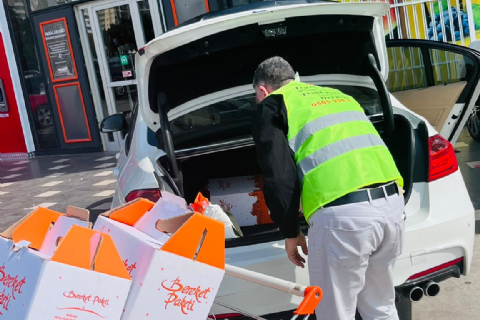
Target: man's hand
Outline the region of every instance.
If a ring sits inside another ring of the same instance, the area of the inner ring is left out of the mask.
[[[285,249],[287,253],[288,257],[291,261],[293,263],[297,266],[304,268],[305,259],[299,254],[297,246],[298,247],[299,245],[302,249],[302,252],[306,255],[308,255],[308,250],[305,235],[300,231],[299,235],[295,238],[286,238],[285,241]]]

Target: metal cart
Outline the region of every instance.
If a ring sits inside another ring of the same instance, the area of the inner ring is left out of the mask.
[[[294,316],[290,319],[292,320],[298,319],[301,315],[306,320],[314,313],[315,309],[321,300],[323,294],[321,288],[317,287],[304,286],[291,282],[263,274],[230,265],[225,265],[225,271],[227,275],[248,281],[287,293],[295,295],[303,298],[303,300],[294,313]],[[266,320],[266,319],[248,312],[220,302],[216,301],[213,303],[255,320]],[[208,319],[216,319],[214,315],[210,315]]]

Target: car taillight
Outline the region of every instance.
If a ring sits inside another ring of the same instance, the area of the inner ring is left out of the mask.
[[[464,258],[462,257],[438,266],[427,270],[416,274],[408,278],[408,280],[414,280],[441,270],[457,264],[464,261]]]
[[[230,313],[228,314],[221,314],[212,316],[211,314],[208,318],[209,319],[214,319],[221,320],[219,319],[229,320],[233,320],[238,317],[242,317],[242,315],[237,313]]]
[[[141,190],[135,190],[131,192],[126,196],[125,201],[128,202],[132,201],[138,198],[144,198],[149,200],[153,202],[157,202],[161,196],[160,190],[158,189],[143,189]]]
[[[448,175],[458,170],[458,165],[454,150],[450,142],[444,139],[441,135],[436,135],[429,138],[429,182],[433,181]]]

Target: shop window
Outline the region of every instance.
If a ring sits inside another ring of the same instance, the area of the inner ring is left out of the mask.
[[[427,82],[422,53],[420,48],[412,47],[392,47],[388,49],[389,75],[388,77],[387,86],[390,92],[402,91],[412,89],[422,88],[427,86]]]
[[[142,23],[145,42],[147,43],[155,38],[155,34],[154,32],[151,14],[148,0],[144,0],[142,1],[138,1],[138,5],[140,14],[141,23]]]
[[[102,115],[102,119],[108,116],[108,110],[107,105],[104,88],[102,83],[100,71],[99,62],[95,48],[93,36],[93,32],[91,24],[91,18],[88,12],[85,8],[82,12],[85,27],[88,40],[87,48],[90,53],[90,57],[86,57],[93,61],[94,70],[95,74],[94,77],[99,94],[101,103]],[[114,138],[113,133],[106,133],[108,141],[113,142]]]
[[[30,0],[30,6],[32,11],[34,11],[48,8],[53,7],[64,4],[70,3],[72,1],[70,0]]]
[[[113,96],[115,100],[115,104],[116,112],[118,113],[131,111],[137,102],[138,98],[137,85],[128,85],[126,86],[117,86],[113,88]]]
[[[88,121],[85,110],[84,100],[82,95],[79,82],[56,85],[54,87],[55,96],[59,110],[59,114],[61,121],[64,138],[66,143],[70,143],[92,141],[89,128]]]
[[[108,68],[110,76],[109,81],[121,81],[126,80],[123,75],[123,71],[128,70],[134,70],[134,57],[137,49],[135,35],[129,5],[124,5],[96,11],[102,37],[106,58],[108,62]],[[135,79],[135,74],[133,71],[132,74],[127,80],[131,80]]]
[[[15,0],[13,1],[8,1],[9,7],[9,11],[12,24],[14,40],[18,50],[18,54],[17,58],[21,67],[19,71],[23,76],[25,85],[24,90],[28,96],[26,102],[28,111],[30,115],[30,119],[35,137],[37,150],[45,150],[58,149],[54,119],[51,105],[45,91],[46,91],[45,81],[36,49],[29,18],[27,15],[28,11],[23,1]]]

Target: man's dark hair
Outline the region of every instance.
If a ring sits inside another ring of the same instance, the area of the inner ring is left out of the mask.
[[[253,86],[256,87],[260,85],[269,86],[272,90],[276,90],[280,88],[288,82],[295,79],[295,73],[291,65],[287,61],[280,57],[276,56],[264,61],[258,66],[253,79]]]

